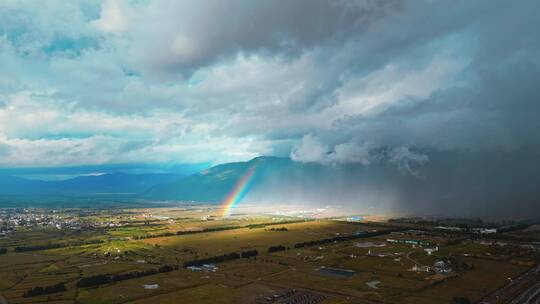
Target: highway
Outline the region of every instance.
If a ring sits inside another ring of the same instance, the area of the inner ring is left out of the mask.
[[[507,301],[508,304],[540,304],[540,265],[537,265],[519,276],[513,279],[506,285],[498,289],[479,302],[479,304],[488,304],[501,303],[500,300],[503,299],[508,298],[510,294],[516,290],[520,285],[525,286],[531,284],[533,284],[518,295]]]
[[[509,302],[511,304],[539,304],[540,302],[540,282],[537,282],[537,283],[530,287],[522,293],[516,298]]]

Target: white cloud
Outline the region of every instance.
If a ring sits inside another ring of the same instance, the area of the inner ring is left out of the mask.
[[[83,164],[97,164],[106,163],[112,160],[111,156],[117,153],[121,153],[120,145],[120,141],[116,139],[102,136],[94,136],[82,139],[71,139],[67,138],[50,140],[44,139],[32,140],[21,138],[10,139],[0,133],[0,144],[8,147],[8,153],[4,154],[0,159],[0,165],[5,167],[22,166],[61,166]]]
[[[339,144],[334,147],[334,152],[330,155],[330,159],[335,162],[344,164],[351,163],[359,163],[363,165],[369,165],[372,157],[370,153],[370,144],[359,145],[354,143],[342,143],[344,144]]]
[[[305,163],[311,162],[325,164],[344,164],[359,163],[363,165],[369,165],[372,159],[371,150],[375,147],[369,143],[359,144],[350,142],[338,144],[331,148],[317,140],[312,134],[306,134],[298,145],[295,146],[290,155],[292,160]]]
[[[55,143],[81,157],[79,162],[170,161],[230,161],[271,153],[309,162],[371,164],[373,147],[397,148],[397,155],[405,155],[398,147],[450,149],[514,147],[538,143],[525,132],[537,124],[534,115],[538,98],[536,86],[538,63],[532,56],[540,47],[534,38],[535,20],[523,6],[507,6],[495,15],[485,13],[486,3],[462,1],[456,4],[414,1],[380,6],[380,2],[370,1],[343,15],[343,2],[336,6],[328,1],[297,1],[279,5],[266,1],[241,2],[233,1],[158,1],[54,2],[32,2],[2,1],[0,6],[0,133],[4,135],[0,153],[0,162],[7,164],[45,164],[48,156],[52,164],[61,164],[61,157],[49,156],[62,150],[53,149]],[[393,161],[407,171],[420,161],[410,155],[405,158],[394,156]],[[530,35],[513,35],[518,29]],[[514,16],[518,13],[525,15],[516,22]],[[65,162],[77,162],[75,158],[66,157]]]
[[[291,157],[294,161],[303,162],[326,162],[328,152],[328,148],[314,138],[312,134],[308,134],[303,137],[301,142],[291,153]]]
[[[194,121],[186,118],[180,113],[155,110],[145,115],[136,114],[114,115],[103,112],[68,108],[55,104],[49,93],[38,94],[27,92],[22,92],[6,97],[6,106],[0,108],[0,129],[2,137],[0,143],[0,164],[7,166],[43,166],[138,162],[156,163],[161,162],[222,162],[252,158],[270,150],[269,142],[251,137],[230,137],[222,135],[211,135],[220,125]]]
[[[123,0],[105,0],[102,4],[101,9],[100,18],[91,22],[92,25],[96,27],[105,32],[110,33],[119,34],[125,31],[128,27],[128,18],[126,14],[127,7]]]
[[[390,63],[364,77],[353,79],[338,89],[337,93],[342,101],[338,106],[342,112],[346,112],[350,115],[360,114],[365,115],[376,115],[401,102],[408,99],[425,99],[435,92],[455,85],[455,78],[467,65],[455,55],[440,54],[426,63],[420,63],[413,69],[406,63]]]

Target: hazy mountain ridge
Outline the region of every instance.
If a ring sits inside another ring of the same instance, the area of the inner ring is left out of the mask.
[[[272,166],[282,161],[288,161],[288,159],[271,157],[258,157],[246,162],[237,162],[221,164],[191,175],[173,183],[157,185],[149,189],[143,196],[148,199],[167,200],[180,200],[193,201],[216,202],[220,201],[232,190],[235,185],[246,173],[251,166],[258,166],[257,170],[266,170],[268,166]],[[254,178],[256,182],[260,182],[260,177],[256,176]]]
[[[249,192],[247,198],[257,201],[278,202],[289,202],[293,201],[302,202],[328,202],[335,198],[341,201],[348,200],[341,196],[350,190],[361,190],[366,186],[371,186],[364,178],[358,178],[359,171],[370,174],[373,180],[377,180],[381,170],[385,172],[384,176],[395,175],[401,175],[395,166],[364,166],[359,164],[354,166],[329,166],[316,163],[302,163],[293,161],[289,158],[269,157],[258,157],[246,162],[238,162],[219,165],[190,176],[173,183],[157,185],[149,189],[144,195],[145,199],[164,200],[187,200],[213,202],[218,202],[224,199],[250,168],[255,167],[255,173],[250,184]]]
[[[13,176],[0,175],[0,195],[21,196],[52,195],[76,195],[109,194],[138,194],[155,185],[170,182],[181,179],[182,175],[160,173],[156,174],[139,174],[117,173],[108,173],[106,174],[87,176],[81,176],[70,179],[55,181],[46,181],[29,179]]]
[[[526,214],[539,211],[537,188],[540,169],[540,160],[535,150],[518,150],[486,157],[481,152],[424,150],[417,152],[426,155],[428,160],[420,164],[389,161],[384,155],[385,151],[379,151],[382,156],[377,156],[368,164],[359,163],[343,165],[296,162],[288,158],[270,157],[258,157],[248,161],[221,164],[184,177],[171,174],[133,174],[119,173],[94,176],[82,176],[69,180],[50,182],[30,180],[16,177],[0,176],[0,198],[34,196],[38,199],[47,196],[64,195],[72,197],[84,197],[99,200],[104,198],[103,194],[117,194],[114,198],[122,197],[125,201],[142,202],[189,201],[205,203],[219,203],[226,197],[250,168],[255,167],[255,173],[252,179],[244,202],[263,203],[269,205],[279,203],[316,206],[337,205],[365,211],[381,212],[394,210],[430,214],[452,215],[505,214],[510,209]]]
[[[455,151],[425,150],[420,152],[426,154],[428,161],[421,164],[388,161],[384,156],[375,158],[370,164],[324,164],[295,162],[288,158],[259,157],[246,162],[229,163],[213,167],[175,182],[152,187],[142,196],[149,200],[180,200],[211,202],[221,202],[251,166],[257,167],[247,195],[243,201],[271,204],[279,203],[304,204],[315,206],[338,205],[371,212],[399,211],[446,215],[505,215],[511,208],[516,215],[539,211],[537,186],[540,161],[536,151],[524,149],[501,153],[487,157],[480,151]],[[508,170],[510,165],[515,170]]]

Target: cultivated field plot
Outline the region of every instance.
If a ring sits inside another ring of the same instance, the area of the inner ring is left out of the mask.
[[[88,225],[84,228],[62,227],[57,229],[33,227],[19,228],[0,238],[0,248],[6,248],[6,253],[0,254],[0,293],[7,303],[218,303],[453,303],[458,299],[476,302],[535,265],[538,256],[533,250],[506,244],[452,234],[435,232],[424,227],[398,226],[380,222],[350,222],[326,219],[310,219],[246,214],[222,218],[220,210],[205,206],[192,208],[145,209],[97,211],[81,218]],[[69,218],[73,212],[64,211],[61,216]]]

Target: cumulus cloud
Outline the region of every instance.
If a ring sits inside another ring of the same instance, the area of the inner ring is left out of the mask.
[[[302,138],[301,143],[293,150],[291,154],[291,158],[296,161],[303,162],[326,162],[327,156],[329,152],[327,147],[325,147],[310,134],[308,134]]]
[[[210,134],[215,126],[191,120],[178,113],[171,113],[163,111],[153,111],[144,115],[137,114],[115,115],[102,112],[78,109],[68,109],[58,106],[51,98],[51,94],[46,92],[40,94],[24,91],[5,97],[9,104],[0,110],[0,166],[55,166],[139,162],[156,163],[199,163],[211,161],[218,162],[248,159],[257,156],[263,151],[269,151],[268,143],[264,141],[253,142],[252,138],[239,138]]]
[[[121,33],[127,29],[128,25],[128,18],[125,14],[126,7],[124,3],[123,3],[118,0],[107,0],[102,3],[101,9],[100,18],[91,22],[92,25],[105,32],[117,34]]]
[[[305,163],[310,163],[310,162],[326,164],[350,164],[359,163],[365,165],[369,165],[373,157],[372,153],[373,147],[370,143],[365,143],[362,145],[355,143],[344,143],[338,144],[331,148],[323,144],[311,134],[308,134],[303,137],[301,142],[293,148],[290,156],[292,160]]]
[[[341,165],[360,164],[364,166],[368,166],[373,163],[377,164],[386,163],[394,164],[401,172],[417,177],[421,177],[417,170],[425,165],[430,159],[427,155],[404,146],[388,147],[383,145],[367,142],[361,144],[354,142],[349,142],[337,144],[332,147],[325,145],[311,134],[308,134],[303,137],[301,142],[292,149],[290,156],[292,160],[303,163],[317,163],[327,165]]]
[[[7,1],[0,3],[0,60],[4,73],[0,73],[0,132],[3,136],[0,163],[10,165],[47,165],[47,156],[62,151],[53,149],[55,143],[74,153],[64,159],[65,163],[202,161],[215,162],[239,160],[266,154],[289,157],[301,162],[369,165],[382,159],[410,174],[417,174],[424,163],[434,161],[428,151],[479,151],[488,156],[496,152],[540,148],[540,137],[530,136],[531,130],[538,130],[540,63],[538,59],[540,40],[536,36],[538,3],[532,0],[514,6],[504,1],[455,1],[451,3],[428,1],[295,1],[284,3],[264,1],[107,1],[85,3],[74,2],[26,3]],[[63,164],[59,157],[50,161],[50,165]]]

